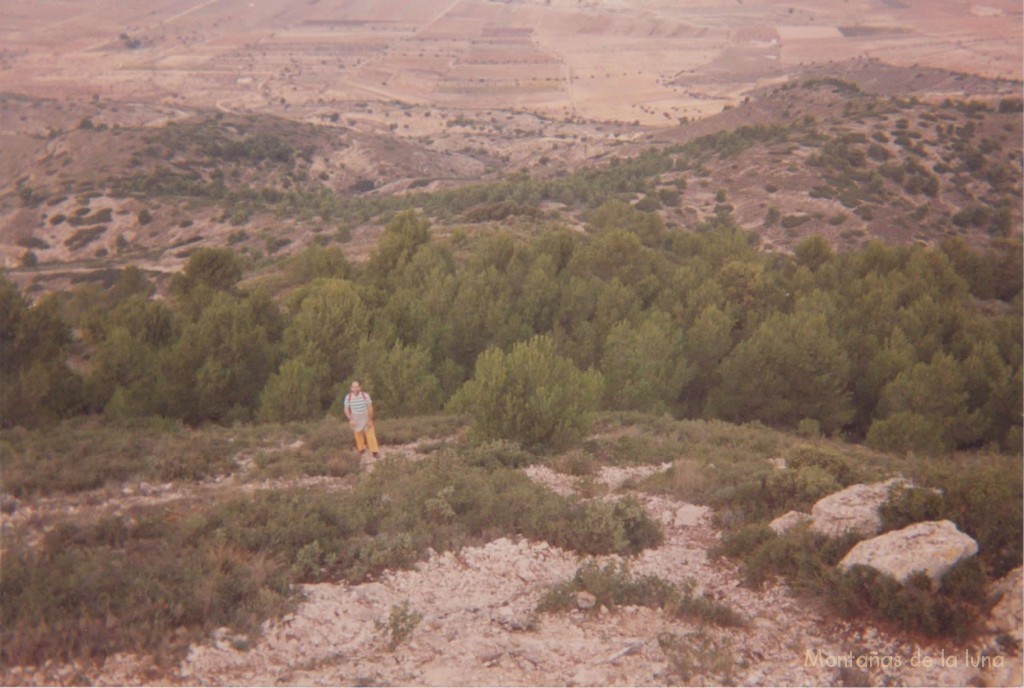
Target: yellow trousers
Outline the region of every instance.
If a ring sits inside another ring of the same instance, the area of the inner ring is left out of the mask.
[[[374,428],[371,426],[362,431],[353,431],[356,444],[357,452],[363,452],[368,447],[372,453],[376,454],[379,450],[378,442],[376,437]]]

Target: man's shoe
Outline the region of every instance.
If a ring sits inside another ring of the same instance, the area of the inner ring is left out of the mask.
[[[378,459],[379,457],[379,453],[375,452],[374,451],[373,456],[374,459]]]

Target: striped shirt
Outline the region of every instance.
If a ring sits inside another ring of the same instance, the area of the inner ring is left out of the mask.
[[[365,392],[361,392],[356,395],[350,393],[345,395],[344,402],[344,408],[351,412],[352,421],[355,421],[355,429],[359,431],[363,430],[369,420],[369,409],[372,404],[372,399]]]

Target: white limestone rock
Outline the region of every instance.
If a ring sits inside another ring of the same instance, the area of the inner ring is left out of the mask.
[[[905,482],[900,478],[894,478],[882,483],[853,485],[823,498],[812,506],[812,528],[820,533],[833,537],[839,537],[851,531],[867,537],[878,533],[881,528],[881,521],[878,511],[879,507],[887,501],[891,488]]]
[[[869,566],[904,583],[916,571],[924,571],[936,585],[944,574],[958,562],[977,553],[978,545],[974,539],[958,530],[951,521],[943,520],[919,523],[860,542],[852,548],[838,565],[841,570],[846,570],[855,565]]]

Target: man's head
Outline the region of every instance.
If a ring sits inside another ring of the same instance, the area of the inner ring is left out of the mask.
[[[359,382],[357,381],[353,381],[350,390],[352,394],[359,394],[362,390]]]

